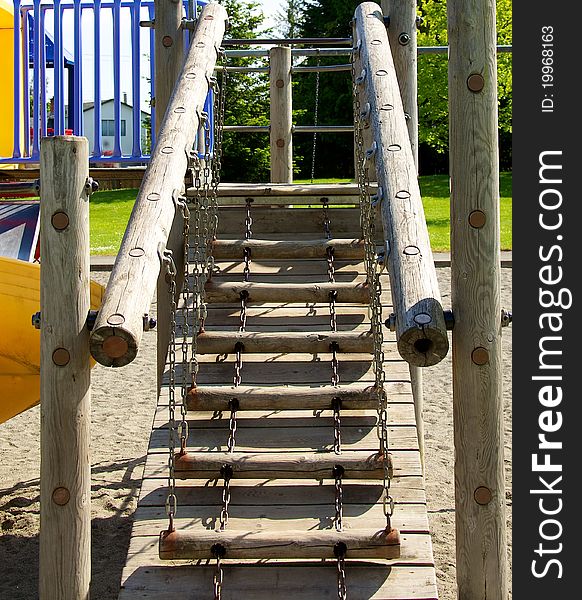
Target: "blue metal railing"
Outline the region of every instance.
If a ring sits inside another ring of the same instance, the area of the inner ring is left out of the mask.
[[[91,163],[143,163],[149,160],[148,146],[155,144],[151,123],[155,123],[154,107],[149,115],[142,108],[144,97],[141,80],[149,78],[148,93],[152,98],[155,84],[154,32],[152,28],[145,33],[139,22],[156,18],[153,0],[13,0],[13,45],[14,59],[13,82],[13,146],[11,155],[4,148],[0,163],[39,163],[40,139],[48,134],[62,135],[69,133],[90,137]],[[184,15],[206,4],[205,0],[185,1]],[[89,19],[93,20],[93,42],[84,42],[83,31],[88,32]],[[93,68],[93,79],[84,77],[88,60]],[[103,66],[112,58],[112,73],[106,74]],[[109,126],[104,133],[104,121],[113,121],[113,137]],[[105,87],[112,88],[112,98],[104,98]],[[93,108],[93,118],[86,121],[83,114]],[[122,56],[122,48],[129,45],[130,57]],[[205,110],[212,113],[212,100],[209,96]],[[129,58],[130,69],[121,66],[123,60]],[[124,95],[131,92],[131,108]],[[52,83],[52,99],[46,82]],[[149,67],[143,57],[149,54]],[[83,103],[92,100],[92,106]]]

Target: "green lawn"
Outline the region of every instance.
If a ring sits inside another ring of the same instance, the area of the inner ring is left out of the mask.
[[[92,196],[90,206],[91,232],[91,254],[111,255],[117,253],[137,192],[134,188],[112,191],[101,191]],[[420,176],[420,184],[426,218],[428,225],[433,251],[450,251],[449,179],[447,175]],[[502,173],[500,177],[500,190],[501,250],[512,250],[512,173]],[[337,183],[350,182],[346,179],[318,179],[313,183]],[[296,183],[308,184],[311,180],[297,180]]]

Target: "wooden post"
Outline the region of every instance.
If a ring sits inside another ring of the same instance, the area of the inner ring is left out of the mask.
[[[90,301],[89,200],[86,187],[89,170],[88,140],[84,137],[56,136],[42,139],[40,161],[41,189],[41,250],[42,262],[40,287],[41,299],[41,361],[40,368],[41,390],[41,510],[39,594],[40,600],[88,599],[91,574],[90,545],[91,516],[90,501],[90,369],[89,338],[86,322]]]
[[[154,0],[155,8],[155,33],[154,37],[155,55],[155,97],[156,119],[155,127],[156,135],[159,131],[176,81],[180,73],[184,60],[184,49],[183,34],[181,26],[182,18],[182,3],[178,0]]]
[[[107,366],[124,366],[135,358],[143,332],[144,314],[148,313],[160,270],[160,255],[166,248],[176,213],[175,198],[182,193],[189,157],[198,129],[201,113],[209,88],[209,79],[213,74],[218,49],[225,31],[227,16],[225,9],[219,4],[211,3],[204,7],[199,19],[188,55],[176,84],[158,136],[158,140],[142,182],[103,300],[102,306],[91,335],[91,352],[97,361]],[[160,315],[159,321],[166,316]]]
[[[291,48],[286,46],[276,46],[271,49],[269,54],[270,64],[270,141],[271,163],[271,183],[292,183],[293,179],[292,113],[291,58]]]
[[[169,101],[184,61],[184,36],[181,28],[182,12],[182,3],[178,0],[155,0],[155,33],[154,37],[155,51],[155,98],[156,116],[155,123],[156,139],[162,124]],[[170,305],[168,291],[168,284],[165,278],[165,273],[160,272],[156,289],[157,301],[157,313],[163,317],[158,320],[156,331],[157,341],[158,388],[160,389],[170,335],[170,322],[163,316],[169,313]],[[183,225],[180,215],[176,214],[166,246],[172,252],[177,263],[182,261],[180,257],[183,253],[183,242],[180,237],[181,231],[175,231]]]
[[[453,400],[454,414],[457,582],[459,598],[503,600],[508,596],[507,575],[504,470],[504,443],[501,368],[499,186],[497,110],[496,19],[494,0],[450,0],[447,4],[449,45],[449,101],[450,135],[452,304],[455,323],[453,334]]]
[[[366,2],[359,5],[355,13],[355,39],[359,48],[358,59],[362,69],[358,81],[367,105],[366,113],[374,143],[365,152],[370,165],[374,161],[378,184],[377,200],[382,218],[387,262],[393,299],[398,350],[403,358],[412,365],[431,366],[439,362],[447,354],[449,345],[431,247],[418,182],[416,167],[413,158],[394,66],[381,10],[376,3]]]
[[[416,24],[417,14],[417,0],[382,0],[381,7],[384,15],[390,17],[390,24],[387,31],[407,124],[413,158],[418,172],[419,168],[418,159],[418,94],[417,63],[417,28]],[[424,397],[422,369],[410,363],[409,367],[414,401],[418,440],[422,466],[424,471],[424,430],[423,409]]]

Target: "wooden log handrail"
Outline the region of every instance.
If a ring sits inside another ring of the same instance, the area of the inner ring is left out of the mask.
[[[366,2],[359,5],[355,12],[354,25],[354,39],[356,46],[356,61],[362,110],[368,105],[369,133],[373,145],[366,154],[373,158],[380,194],[379,199],[386,247],[387,267],[389,272],[396,323],[398,349],[403,359],[416,366],[431,366],[441,361],[448,352],[449,345],[434,263],[401,96],[382,13],[377,3]]]
[[[221,5],[213,3],[205,6],[199,18],[190,48],[164,117],[150,162],[146,171],[107,286],[102,305],[90,339],[91,353],[96,360],[106,366],[125,366],[136,357],[143,330],[144,314],[148,313],[160,270],[160,254],[165,248],[176,211],[175,197],[183,192],[184,178],[189,158],[199,127],[201,115],[227,22],[227,13]]]

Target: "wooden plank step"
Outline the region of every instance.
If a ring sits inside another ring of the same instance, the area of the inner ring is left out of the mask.
[[[348,479],[381,479],[384,474],[384,460],[379,452],[349,452],[338,455],[332,452],[305,454],[289,453],[285,454],[263,453],[254,454],[243,452],[188,452],[183,455],[176,454],[174,464],[176,478],[224,477],[225,472],[229,478],[295,478],[302,479],[313,478],[318,480],[334,479],[338,476]],[[390,477],[393,472],[392,457],[388,455],[386,462]]]
[[[318,564],[299,562],[256,564],[235,564],[223,561],[224,582],[222,592],[222,600],[272,600],[278,598],[297,600],[320,600],[337,598],[337,567],[335,561],[325,561]],[[215,568],[213,564],[202,564],[195,567],[180,562],[170,563],[147,563],[138,555],[131,555],[122,576],[122,587],[119,600],[171,600],[191,598],[212,598],[212,585]],[[346,561],[346,577],[347,595],[350,600],[437,600],[438,596],[433,566],[405,565],[356,561]]]
[[[263,206],[252,206],[251,211],[253,237],[260,237],[264,234],[279,234],[280,237],[293,232],[324,234],[325,215],[321,204],[318,208],[280,206],[275,208]],[[327,216],[330,221],[330,229],[334,235],[341,234],[348,234],[353,237],[361,235],[360,218],[360,209],[344,206],[340,208],[327,208]],[[235,237],[231,234],[241,235],[245,230],[245,222],[247,214],[245,206],[220,207],[217,235],[221,237]]]
[[[235,239],[231,240],[221,239],[216,240],[212,246],[212,254],[215,259],[220,260],[242,257],[246,248],[250,249],[252,259],[311,259],[316,258],[324,260],[329,249],[333,249],[334,259],[343,260],[364,260],[364,241],[360,239],[332,239],[318,238],[310,240],[267,240],[266,239]]]
[[[318,259],[302,260],[253,260],[251,267],[253,275],[261,275],[265,274],[298,277],[318,275],[324,278],[327,274],[327,260]],[[244,271],[244,263],[239,255],[236,260],[216,260],[214,264],[214,276],[242,275]],[[342,274],[348,276],[354,277],[365,274],[365,265],[359,260],[334,260],[334,268],[336,275]]]
[[[390,450],[393,462],[394,477],[418,477],[422,476],[418,451],[410,450]],[[151,450],[147,458],[143,476],[144,479],[148,478],[167,481],[168,473],[168,454],[167,443],[165,447],[156,445],[156,448]],[[200,481],[205,485],[211,485],[220,480],[220,475],[212,477],[201,475]],[[331,452],[332,443],[324,451]],[[313,477],[308,477],[305,481],[314,481]],[[183,480],[191,484],[194,480],[188,479]],[[226,452],[226,442],[223,447],[222,452]],[[370,452],[377,452],[377,448],[372,448]],[[299,452],[294,450],[288,454],[296,454]],[[294,480],[303,484],[302,480],[296,479]],[[268,480],[270,478],[261,478],[261,481]],[[204,451],[197,448],[192,451]],[[255,453],[261,452],[260,448]],[[342,451],[342,455],[348,453]],[[165,437],[167,442],[167,431]],[[270,454],[268,451],[264,454]]]
[[[335,486],[325,486],[327,503],[313,504],[304,492],[301,496],[304,503],[270,505],[272,494],[266,493],[254,498],[264,498],[264,504],[240,504],[247,488],[230,486],[231,495],[228,507],[228,530],[235,531],[284,530],[288,529],[299,530],[329,529],[335,527]],[[220,528],[220,516],[223,505],[222,499],[223,485],[214,487],[215,499],[214,504],[188,506],[178,505],[175,517],[175,525],[177,530],[196,529],[216,530]],[[381,497],[369,504],[346,504],[345,500],[348,484],[342,486],[344,500],[342,504],[343,528],[347,531],[370,528],[370,523],[382,524],[386,522]],[[395,505],[391,523],[402,533],[428,533],[429,529],[425,505],[413,504],[399,505]],[[140,506],[134,516],[133,535],[150,535],[155,531],[159,532],[168,527],[168,517],[165,506],[151,507]],[[286,487],[287,497],[291,500],[297,496],[295,487]]]
[[[311,353],[332,352],[334,345],[338,353],[373,353],[374,342],[371,330],[360,332],[347,331],[337,332],[260,332],[206,331],[197,336],[197,354],[226,354],[235,352],[238,344],[243,353]]]
[[[334,558],[337,546],[343,547],[348,558],[379,558],[392,559],[400,557],[400,536],[398,530],[393,529],[368,529],[338,532],[334,530],[288,531],[271,532],[267,531],[244,532],[222,531],[199,531],[195,532],[185,531],[161,532],[160,537],[160,558],[172,560],[181,559],[209,559],[215,557],[217,552],[224,553],[223,558],[237,559],[272,558]]]
[[[230,484],[232,498],[231,503],[241,506],[291,506],[307,504],[328,506],[335,498],[335,486],[331,483],[317,482],[312,480],[282,479],[273,480],[267,479],[233,479]],[[216,485],[207,485],[208,479],[199,480],[176,480],[175,491],[179,507],[217,505],[222,504],[222,486],[217,479]],[[343,506],[354,504],[361,505],[366,504],[370,505],[381,501],[383,489],[382,483],[378,481],[362,480],[346,480],[343,486]],[[391,481],[391,494],[395,500],[399,512],[402,504],[426,505],[426,497],[422,478],[413,476],[405,477],[394,476]],[[143,480],[139,507],[159,507],[165,511],[165,505],[168,492],[167,477],[162,478],[148,477]],[[179,515],[183,514],[180,507]]]
[[[189,391],[187,397],[187,404],[188,410],[197,411],[228,411],[231,399],[236,397],[238,401],[238,410],[244,411],[269,409],[274,410],[301,410],[305,409],[320,410],[331,408],[334,398],[340,398],[342,410],[376,408],[378,400],[374,385],[354,383],[346,386],[312,387],[306,386],[278,387],[263,387],[243,385],[236,387],[198,386]]]
[[[271,302],[283,303],[287,302],[294,303],[329,302],[330,292],[336,292],[336,303],[352,303],[369,304],[369,290],[367,286],[361,283],[355,284],[342,282],[332,283],[327,282],[314,284],[287,283],[223,282],[211,280],[206,283],[205,289],[207,303],[234,303],[240,301],[240,294],[244,291],[248,293],[247,301],[252,303]]]

